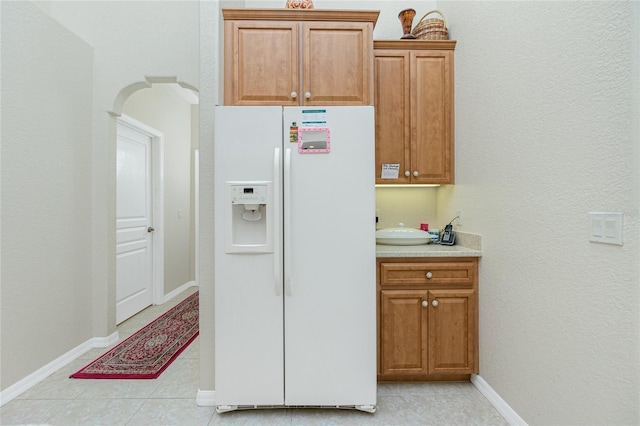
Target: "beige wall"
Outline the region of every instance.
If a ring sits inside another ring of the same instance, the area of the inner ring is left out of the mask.
[[[437,215],[437,201],[438,187],[401,187],[397,188],[379,187],[376,190],[376,215],[378,218],[378,229],[398,227],[401,222],[408,228],[419,228],[421,223],[425,223],[429,224],[431,229],[439,229],[440,225]]]
[[[1,214],[0,361],[0,389],[4,389],[92,337],[91,286],[91,234],[92,230],[91,187],[93,56],[92,48],[30,2],[2,2],[1,28],[2,34]]]
[[[221,14],[218,2],[200,1],[200,73],[202,77],[200,83],[200,123],[199,132],[200,136],[199,149],[200,160],[199,217],[199,253],[200,317],[200,391],[214,391],[214,307],[215,303],[213,286],[214,270],[212,259],[214,259],[214,238],[213,231],[215,218],[213,213],[214,185],[213,155],[214,113],[215,105],[222,103],[222,46],[223,35]]]
[[[452,37],[459,40],[456,50],[456,185],[439,188],[438,216],[451,216],[461,208],[465,218],[462,229],[482,235],[483,254],[480,264],[480,375],[528,424],[639,424],[639,315],[639,199],[638,64],[638,2],[503,2],[439,1],[449,20]],[[588,211],[624,211],[624,247],[589,243]]]

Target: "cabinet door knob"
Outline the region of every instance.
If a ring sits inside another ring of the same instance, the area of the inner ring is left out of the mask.
[[[437,300],[433,300],[432,302],[432,306],[437,307],[439,303]]]
[[[417,177],[419,175],[418,171],[414,171],[413,174],[414,177]]]
[[[422,301],[422,305],[423,307],[427,307],[428,306],[428,302],[426,301]]]
[[[306,92],[305,94],[305,98],[308,99],[312,98],[311,97],[311,93],[310,92]]]
[[[405,176],[408,177],[410,176],[410,172],[409,171],[405,171]]]
[[[292,91],[290,95],[293,99],[297,98],[297,92],[293,91]]]
[[[429,279],[431,279],[433,275],[432,272],[427,272],[426,274],[426,278]]]

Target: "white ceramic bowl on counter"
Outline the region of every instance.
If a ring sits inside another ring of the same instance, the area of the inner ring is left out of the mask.
[[[376,231],[376,243],[384,245],[423,245],[432,242],[433,235],[429,234],[428,232],[417,229],[407,228],[401,225],[401,226],[394,228],[385,228]]]

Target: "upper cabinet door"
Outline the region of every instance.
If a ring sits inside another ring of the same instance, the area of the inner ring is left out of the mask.
[[[302,47],[303,69],[302,73],[304,98],[302,104],[307,105],[369,105],[373,103],[373,70],[372,25],[368,23],[350,22],[303,22],[302,27],[302,34],[303,38]]]
[[[410,52],[402,50],[376,50],[374,62],[375,100],[376,152],[376,184],[383,184],[391,183],[398,184],[411,184],[411,125],[409,117],[411,116],[410,87],[411,82],[410,73]],[[382,172],[384,164],[398,165],[399,170],[397,179],[389,179],[383,178]]]
[[[225,28],[225,76],[224,101],[225,105],[273,105],[294,106],[299,105],[298,93],[300,89],[299,58],[299,26],[297,22],[261,21],[231,21]]]
[[[431,51],[429,52],[413,52],[411,63],[413,79],[411,91],[413,95],[411,108],[412,116],[412,170],[417,171],[413,176],[413,183],[453,183],[454,177],[453,115],[454,109],[453,104],[452,51]]]

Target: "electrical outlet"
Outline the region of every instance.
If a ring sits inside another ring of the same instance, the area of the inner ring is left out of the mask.
[[[463,223],[463,219],[462,212],[461,210],[457,210],[456,214],[457,218],[457,220],[455,223],[458,227],[462,227]]]

